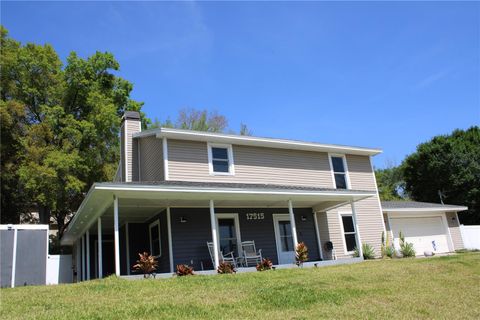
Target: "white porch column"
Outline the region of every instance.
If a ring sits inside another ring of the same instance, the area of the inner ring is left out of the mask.
[[[118,216],[119,212],[118,201],[118,197],[114,195],[114,246],[115,268],[115,272],[116,276],[120,276],[120,268],[119,237],[119,221]]]
[[[90,234],[88,229],[87,228],[86,235],[86,272],[86,276],[87,280],[89,280],[91,279],[90,274]]]
[[[353,202],[351,202],[352,213],[353,221],[355,229],[356,235],[356,243],[360,257],[363,258],[363,251],[361,241],[360,233],[357,221],[355,206]]]
[[[214,206],[214,201],[210,199],[210,216],[212,233],[212,237],[214,253],[214,260],[215,264],[214,267],[215,271],[218,267],[219,265],[219,246],[217,236],[217,231]]]
[[[173,251],[172,237],[171,226],[171,216],[170,207],[166,207],[167,223],[168,242],[169,250],[169,256],[170,268],[170,272],[173,273],[174,271]]]
[[[85,279],[85,250],[84,235],[82,235],[81,240],[81,280],[84,281]]]
[[[291,200],[288,200],[288,204],[289,210],[290,220],[292,231],[292,235],[294,246],[295,250],[296,249],[298,242],[296,227],[292,202]]]
[[[98,258],[97,256],[98,266],[98,277],[99,279],[103,278],[103,262],[102,243],[102,232],[101,217],[98,218],[97,227],[97,237],[98,237],[97,241],[98,247],[97,252]]]

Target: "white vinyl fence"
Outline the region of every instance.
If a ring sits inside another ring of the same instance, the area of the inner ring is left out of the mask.
[[[480,250],[480,225],[470,225],[466,226],[461,224],[460,228],[465,248],[468,249],[476,249]]]
[[[72,283],[73,281],[72,259],[72,255],[48,255],[47,266],[47,285],[53,285],[63,283]]]

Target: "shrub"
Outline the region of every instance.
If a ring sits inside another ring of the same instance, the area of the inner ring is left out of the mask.
[[[400,253],[401,253],[403,257],[415,257],[416,253],[412,243],[405,242],[404,236],[400,230],[399,234],[400,244]]]
[[[273,264],[272,263],[268,258],[264,258],[256,267],[257,271],[264,271],[272,269]]]
[[[304,242],[301,242],[297,244],[296,248],[295,252],[296,251],[295,257],[297,265],[301,265],[308,260],[308,249]]]
[[[221,262],[217,268],[217,272],[220,274],[229,274],[236,273],[236,271],[235,267],[231,264],[227,262]]]
[[[394,249],[393,245],[392,245],[385,247],[385,252],[386,256],[390,257],[388,258],[393,258],[395,254],[395,247]]]
[[[157,260],[147,252],[142,252],[144,253],[139,253],[139,260],[137,260],[135,265],[133,265],[134,272],[135,271],[139,271],[143,272],[144,276],[144,278],[146,278],[155,271],[158,265]]]
[[[406,258],[409,257],[415,257],[416,253],[412,243],[405,242],[401,247],[400,250],[401,255]]]
[[[386,254],[386,242],[388,242],[388,236],[386,241],[385,234],[385,233],[386,232],[382,231],[381,240],[381,257],[384,258]]]
[[[373,248],[370,244],[366,243],[364,243],[363,245],[362,243],[363,258],[366,260],[375,258],[375,252]],[[359,257],[359,252],[357,248],[355,246],[354,253],[354,257]]]
[[[187,266],[189,265],[182,264],[176,266],[176,275],[179,276],[183,276],[194,275],[194,271],[193,267]]]

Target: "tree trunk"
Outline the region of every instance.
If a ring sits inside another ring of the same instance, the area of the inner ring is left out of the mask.
[[[39,207],[39,220],[40,224],[45,224],[49,225],[50,219],[50,210],[48,207],[41,205]]]

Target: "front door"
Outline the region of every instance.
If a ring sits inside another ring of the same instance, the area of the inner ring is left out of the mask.
[[[219,238],[220,250],[223,254],[227,254],[233,252],[235,257],[239,257],[240,234],[239,229],[238,218],[238,214],[217,214],[217,225]]]
[[[292,231],[289,215],[287,214],[275,214],[273,217],[274,223],[276,242],[278,261],[279,264],[287,264],[294,263],[295,259],[295,254],[293,242]]]

